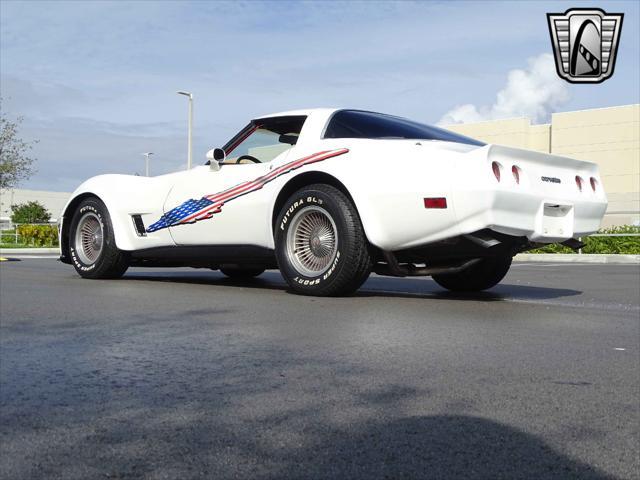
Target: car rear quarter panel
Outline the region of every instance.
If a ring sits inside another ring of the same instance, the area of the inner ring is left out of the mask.
[[[368,240],[374,245],[385,250],[396,250],[439,240],[456,234],[456,222],[453,204],[444,209],[425,209],[424,197],[441,197],[450,198],[455,159],[461,152],[443,150],[434,142],[423,142],[399,140],[323,140],[317,149],[349,148],[349,153],[315,165],[308,169],[324,172],[334,177],[344,185],[353,199],[361,219]]]

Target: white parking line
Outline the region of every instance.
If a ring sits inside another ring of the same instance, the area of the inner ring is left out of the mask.
[[[533,262],[529,263],[512,263],[511,267],[520,267],[524,266],[531,267],[547,267],[556,266],[575,265],[580,266],[591,265],[589,264],[566,263],[544,263]]]
[[[638,268],[638,264],[634,264],[630,263],[627,264],[623,263],[608,264],[602,263],[583,263],[573,262],[553,263],[531,262],[518,262],[514,261],[510,267],[520,267],[524,266],[531,267],[553,267],[558,266],[562,267],[569,266],[581,266],[606,265],[625,266],[629,266]]]
[[[27,259],[58,259],[59,255],[10,255],[5,254],[3,258]]]

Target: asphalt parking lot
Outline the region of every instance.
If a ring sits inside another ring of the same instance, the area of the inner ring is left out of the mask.
[[[28,259],[0,264],[0,478],[87,479],[91,478],[210,479],[348,478],[563,479],[639,478],[639,421],[640,268],[636,265],[516,264],[502,284],[486,294],[463,297],[447,294],[429,279],[371,278],[355,297],[334,299],[303,297],[288,293],[278,272],[268,272],[255,281],[239,284],[208,270],[132,269],[119,281],[82,281],[70,267],[51,259]]]

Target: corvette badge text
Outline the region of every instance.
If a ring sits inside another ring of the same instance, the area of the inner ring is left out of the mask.
[[[146,231],[150,233],[166,228],[181,225],[194,223],[198,221],[208,219],[221,211],[224,204],[247,194],[258,190],[268,183],[285,174],[307,165],[323,161],[349,152],[347,148],[320,152],[287,163],[262,176],[251,181],[247,181],[218,193],[204,196],[198,200],[190,199],[163,214],[159,220],[149,226]]]
[[[555,183],[559,184],[561,183],[561,179],[554,177],[542,176],[541,179],[541,181],[551,183]]]
[[[613,13],[609,14],[598,8],[577,8],[568,10],[564,13],[548,13],[547,18],[554,54],[557,73],[562,78],[571,83],[601,83],[613,75],[624,14],[620,13]]]

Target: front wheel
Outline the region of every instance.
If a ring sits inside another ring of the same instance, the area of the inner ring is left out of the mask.
[[[128,259],[127,254],[116,247],[114,234],[108,211],[103,202],[96,198],[87,198],[80,203],[73,216],[71,221],[69,237],[69,255],[73,265],[80,276],[92,279],[120,278],[128,268]]]
[[[337,296],[350,294],[359,288],[368,277],[372,267],[367,241],[355,206],[345,194],[330,185],[316,184],[302,188],[291,196],[283,205],[275,225],[275,238],[276,256],[281,273],[293,291],[304,295],[325,296]]]
[[[451,291],[464,292],[475,292],[488,289],[496,285],[505,277],[512,263],[512,256],[506,256],[504,257],[495,257],[485,258],[468,268],[460,272],[453,274],[449,274],[433,275],[433,279],[441,286]]]

